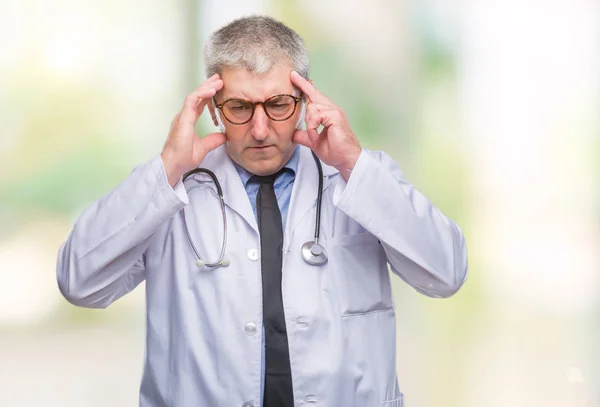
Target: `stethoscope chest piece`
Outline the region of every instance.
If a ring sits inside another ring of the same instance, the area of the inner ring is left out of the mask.
[[[326,250],[323,246],[316,242],[312,241],[308,241],[302,245],[302,255],[305,261],[312,265],[322,265],[326,263],[328,259]]]

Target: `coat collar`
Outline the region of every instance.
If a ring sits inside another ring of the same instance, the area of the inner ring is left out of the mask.
[[[241,179],[233,163],[226,150],[226,146],[222,145],[209,153],[204,159],[200,166],[213,171],[219,182],[223,191],[223,197],[226,205],[241,216],[252,228],[258,234],[258,226],[247,194]],[[194,175],[194,179],[199,182],[213,182],[207,174],[199,173]],[[218,205],[217,201],[214,205]]]
[[[244,186],[233,162],[226,151],[226,146],[224,145],[210,152],[202,162],[201,167],[209,169],[214,172],[220,183],[223,190],[225,204],[237,213],[258,233],[258,226]],[[318,183],[318,170],[310,149],[300,145],[298,166],[294,183],[285,230],[284,245],[290,240],[294,231],[311,207],[316,203]],[[321,162],[323,169],[323,190],[325,191],[330,185],[332,176],[338,173],[336,169]],[[198,173],[193,176],[194,180],[201,182],[213,182],[207,174]]]

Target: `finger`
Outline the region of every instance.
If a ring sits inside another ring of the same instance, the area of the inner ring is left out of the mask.
[[[190,101],[186,101],[180,113],[179,118],[177,124],[190,124],[193,126],[195,126],[206,104],[206,101],[211,98],[206,98],[204,99],[200,99],[200,104],[198,100],[196,102]],[[190,104],[195,103],[192,105]]]
[[[331,112],[336,108],[325,105],[313,103],[308,103],[306,109],[306,117],[307,121],[313,117],[318,117],[322,118],[327,117],[323,113],[327,114],[331,114]],[[324,125],[324,122],[319,123]]]
[[[207,152],[211,151],[218,147],[222,145],[226,142],[226,135],[220,132],[214,132],[216,133],[211,133],[202,138],[201,140]]]
[[[315,142],[318,138],[319,134],[318,129],[320,125],[325,125],[326,117],[326,112],[318,111],[313,111],[309,114],[307,114],[306,121],[306,127],[309,137]]]
[[[215,89],[215,91],[219,91],[223,86],[223,82],[215,73],[215,75],[204,82],[197,88],[191,92],[188,96],[191,95],[195,95],[201,93],[202,93],[206,90],[211,89]]]
[[[319,135],[318,128],[319,125],[317,124],[313,126],[315,127],[310,127],[307,123],[307,130],[306,128],[307,135],[313,144],[314,143],[318,140]]]
[[[315,108],[310,111],[310,113],[307,113],[307,124],[309,119],[310,120],[318,120],[318,124],[325,126],[329,126],[336,123],[339,123],[341,119],[341,115],[339,109],[329,107],[325,106],[326,107]]]
[[[218,82],[215,82],[215,86],[196,90],[198,91],[193,92],[186,97],[180,117],[180,122],[195,125],[199,117],[202,113],[206,105],[210,100],[222,86],[222,80],[221,82],[221,86],[218,86]]]
[[[308,113],[309,112],[317,112],[326,111],[334,109],[332,106],[318,103],[308,103],[306,108]]]
[[[202,83],[198,88],[199,88],[205,85],[209,85],[217,82],[220,81],[222,82],[222,80],[219,75],[220,74],[215,74],[209,78]]]
[[[219,74],[217,73],[208,78],[203,82],[202,82],[200,86],[194,90],[198,90],[205,86],[210,85],[215,82],[221,80]]]
[[[207,89],[203,89],[192,96],[196,99],[194,103],[193,108],[199,116],[203,110],[206,105],[217,92],[217,90],[213,88],[209,88]]]
[[[312,148],[314,144],[307,132],[308,131],[302,130],[296,130],[292,137],[293,142],[303,145],[312,149]]]
[[[314,85],[299,74],[295,71],[292,71],[291,75],[291,79],[292,83],[298,87],[308,98],[310,102],[315,103],[330,103],[329,99],[328,99],[318,91]]]
[[[200,148],[194,148],[194,158],[196,162],[200,163],[209,152],[222,145],[226,142],[226,136],[222,133],[212,133],[207,135],[201,139],[197,138],[195,140],[195,146]]]
[[[197,97],[202,97],[198,95],[204,94],[208,90],[215,89],[215,93],[219,91],[223,86],[223,82],[220,78],[218,74],[215,74],[209,78],[205,81],[197,88],[188,95],[188,97],[194,96]],[[194,99],[193,97],[190,99]]]
[[[212,98],[217,92],[223,88],[223,81],[220,79],[207,84],[206,83],[201,86],[186,97],[186,103],[188,98],[193,102],[194,106],[196,106],[200,103],[199,99],[208,98]]]

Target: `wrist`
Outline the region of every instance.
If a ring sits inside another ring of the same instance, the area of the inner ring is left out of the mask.
[[[356,151],[349,155],[349,157],[340,165],[336,166],[336,168],[344,178],[347,182],[351,175],[353,169],[360,156],[362,149],[359,147]]]
[[[176,161],[172,160],[167,153],[163,151],[160,156],[162,161],[166,176],[169,184],[173,187],[177,184],[185,172],[185,169],[183,169],[178,165]]]

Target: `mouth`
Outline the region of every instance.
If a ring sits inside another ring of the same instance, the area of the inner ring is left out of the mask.
[[[273,146],[269,145],[266,145],[268,146],[257,146],[249,147],[249,149],[257,151],[264,150],[269,148]]]

